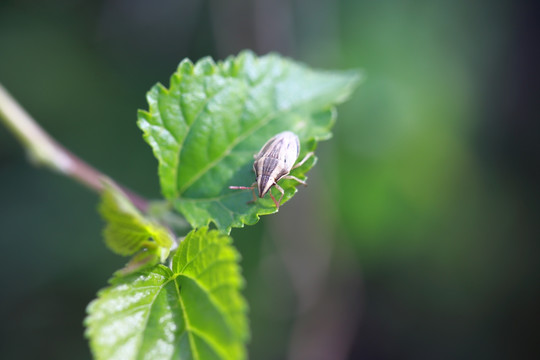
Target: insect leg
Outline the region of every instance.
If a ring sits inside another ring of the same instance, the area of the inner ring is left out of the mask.
[[[276,209],[279,210],[279,203],[272,194],[270,191],[270,196],[274,202],[276,206]]]
[[[281,195],[278,201],[276,201],[276,200],[270,192],[270,196],[271,196],[276,205],[276,207],[279,211],[279,207],[282,199],[284,195],[284,190],[275,182],[274,181],[274,185],[281,193]]]
[[[295,169],[303,165],[310,157],[314,156],[314,152],[309,152],[302,160],[295,165],[293,166],[291,170]]]
[[[298,178],[292,175],[287,175],[281,178],[287,179],[291,179],[296,181],[305,186],[307,186],[307,183],[305,181],[301,180]]]
[[[255,187],[250,188],[252,189],[253,201],[251,202],[255,203],[257,200],[256,194],[255,191]]]

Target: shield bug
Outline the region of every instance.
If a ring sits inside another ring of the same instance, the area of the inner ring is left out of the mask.
[[[256,199],[254,190],[258,189],[258,195],[261,199],[267,194],[272,187],[276,187],[281,193],[281,197],[277,201],[270,191],[270,195],[278,210],[285,191],[276,183],[282,179],[293,179],[304,185],[308,184],[294,176],[290,175],[290,171],[304,164],[307,159],[315,154],[312,152],[308,153],[301,161],[295,164],[300,152],[300,143],[297,135],[289,131],[285,131],[276,135],[266,142],[259,152],[254,155],[254,160],[253,169],[256,175],[256,181],[250,186],[230,186],[229,189],[249,189],[253,190],[254,200]]]

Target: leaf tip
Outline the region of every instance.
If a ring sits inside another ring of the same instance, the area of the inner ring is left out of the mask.
[[[205,57],[201,59],[195,64],[194,71],[193,71],[195,75],[199,75],[204,76],[211,75],[215,72],[216,68],[216,65],[214,61],[211,57]]]
[[[184,58],[179,64],[177,68],[177,72],[181,74],[192,74],[193,72],[193,68],[194,66],[192,62],[189,58]]]
[[[354,88],[358,87],[361,83],[365,81],[366,77],[366,74],[364,70],[360,69],[354,69],[347,71],[350,73],[352,86]]]

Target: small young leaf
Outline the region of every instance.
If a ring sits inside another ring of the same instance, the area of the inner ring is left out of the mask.
[[[107,223],[104,233],[105,242],[112,251],[125,256],[132,255],[139,251],[144,250],[145,252],[137,257],[138,261],[143,260],[146,264],[154,254],[157,259],[165,260],[174,241],[169,231],[164,227],[146,218],[139,212],[122,191],[112,181],[105,181],[105,187],[99,209],[102,216]]]
[[[239,255],[231,245],[231,239],[214,230],[202,229],[191,231],[180,244],[173,258],[172,270],[162,265],[158,265],[127,276],[112,278],[110,287],[99,292],[98,298],[89,305],[85,323],[92,351],[96,359],[118,360],[143,359],[193,359],[240,360],[246,358],[245,345],[249,336],[247,321],[247,305],[239,291],[244,285],[238,264]]]
[[[188,59],[181,62],[176,73],[171,77],[169,90],[160,84],[155,85],[147,95],[150,110],[138,112],[138,124],[159,162],[159,173],[162,192],[195,228],[214,222],[220,230],[227,232],[232,228],[256,223],[260,215],[273,213],[277,210],[271,199],[258,199],[255,203],[247,204],[252,198],[251,191],[229,190],[230,185],[249,186],[255,179],[252,169],[253,157],[267,140],[281,131],[290,130],[298,135],[302,146],[300,157],[315,149],[317,141],[331,137],[330,128],[335,120],[334,105],[346,100],[358,83],[361,76],[355,71],[332,72],[311,70],[305,66],[274,54],[258,57],[247,51],[216,64],[209,58],[205,58],[193,65]],[[280,185],[285,191],[284,202],[295,194],[297,182],[284,180]],[[313,158],[292,174],[302,179],[314,163]]]

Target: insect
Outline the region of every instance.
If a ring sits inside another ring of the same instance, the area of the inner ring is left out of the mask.
[[[308,184],[294,176],[290,175],[290,171],[301,166],[309,158],[315,154],[312,152],[308,153],[302,160],[295,165],[295,163],[298,158],[300,150],[300,143],[297,135],[290,131],[285,131],[276,135],[266,142],[259,152],[254,155],[254,162],[253,167],[256,177],[256,181],[250,186],[229,186],[230,189],[249,189],[253,190],[254,201],[256,200],[255,189],[258,189],[258,195],[261,199],[267,194],[272,187],[276,187],[281,193],[281,197],[277,201],[270,191],[270,195],[278,210],[285,191],[276,183],[282,179],[292,179],[304,185]]]

